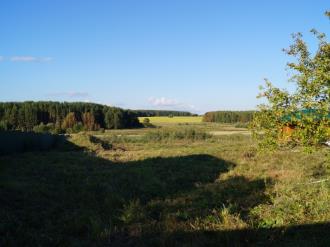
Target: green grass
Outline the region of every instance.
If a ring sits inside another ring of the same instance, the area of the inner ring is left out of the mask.
[[[102,133],[74,134],[67,141],[74,148],[47,152],[28,152],[0,156],[0,246],[182,246],[245,246],[249,245],[300,246],[325,246],[329,243],[330,197],[330,170],[329,149],[323,148],[309,154],[297,148],[292,150],[280,150],[271,154],[257,152],[255,145],[250,136],[240,134],[213,136],[202,138],[190,138],[186,126],[179,125],[161,129],[125,130]],[[146,137],[151,133],[175,130],[179,136],[187,131],[187,138],[166,138],[161,140]],[[193,125],[197,134],[205,130],[212,131],[212,125]],[[213,125],[215,129],[235,129],[234,127]]]

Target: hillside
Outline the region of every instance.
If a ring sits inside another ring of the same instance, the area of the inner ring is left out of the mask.
[[[210,135],[209,130],[227,132],[227,125],[201,123],[197,125],[176,125],[154,129],[111,130],[104,132],[92,132],[69,135],[65,141],[49,150],[25,149],[26,152],[0,155],[0,177],[1,233],[0,246],[7,246],[166,246],[219,246],[269,246],[326,246],[329,242],[329,226],[330,210],[328,206],[330,197],[328,148],[320,148],[310,155],[299,148],[292,150],[279,150],[275,153],[258,153],[255,144],[249,135],[242,135],[240,130],[217,136]]]

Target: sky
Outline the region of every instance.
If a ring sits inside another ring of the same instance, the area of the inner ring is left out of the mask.
[[[256,97],[265,77],[279,87],[292,89],[293,85],[287,82],[288,76],[286,65],[289,58],[281,51],[292,43],[291,34],[295,32],[302,32],[307,42],[315,49],[316,43],[308,30],[315,28],[325,33],[329,32],[329,20],[322,15],[330,6],[329,0],[278,0],[274,1],[254,0],[230,0],[56,0],[0,0],[0,101],[50,100],[55,101],[74,101],[93,102],[121,107],[127,109],[160,109],[183,110],[199,113],[214,110],[254,110],[261,101]]]

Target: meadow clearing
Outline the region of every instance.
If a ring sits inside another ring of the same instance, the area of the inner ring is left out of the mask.
[[[328,1],[68,1],[0,1],[1,38],[0,61],[0,247],[58,247],[130,247],[270,246],[299,247],[330,246],[330,42],[323,30],[329,30],[330,11]],[[289,57],[284,60],[280,50]]]
[[[161,116],[156,116],[154,117],[140,117],[138,118],[140,122],[143,122],[144,119],[147,118],[150,120],[150,123],[155,125],[162,126],[172,124],[176,124],[195,123],[202,123],[203,116],[175,116],[171,117]]]
[[[328,178],[330,172],[329,149],[321,147],[309,154],[300,148],[284,149],[271,153],[259,153],[250,135],[244,134],[247,130],[226,124],[181,122],[174,118],[176,123],[156,125],[152,128],[97,131],[66,135],[66,142],[49,151],[38,151],[1,155],[0,160],[1,167],[0,180],[1,205],[0,218],[1,246],[189,246],[231,246],[264,245],[299,246],[326,246],[330,241],[328,220],[330,216],[330,182]],[[169,120],[157,118],[160,124]],[[222,135],[213,135],[219,131]]]

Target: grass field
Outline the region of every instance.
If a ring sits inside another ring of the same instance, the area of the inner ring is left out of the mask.
[[[202,123],[189,125],[174,125],[158,128],[82,133],[69,136],[65,148],[44,152],[30,152],[0,155],[0,246],[273,246],[327,246],[330,241],[329,231],[330,211],[330,164],[328,148],[321,148],[310,154],[298,148],[277,151],[273,153],[258,153],[250,136],[235,130],[234,126]],[[229,131],[228,135],[209,135],[214,131]]]
[[[172,117],[147,117],[148,118],[150,119],[150,123],[156,125],[163,125],[174,124],[197,123],[201,123],[203,117],[201,116],[176,116]],[[139,120],[142,124],[143,121],[146,117],[140,117],[139,116]]]

